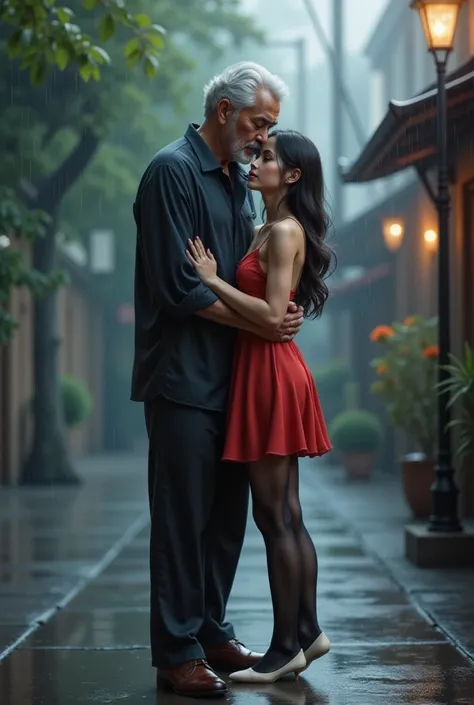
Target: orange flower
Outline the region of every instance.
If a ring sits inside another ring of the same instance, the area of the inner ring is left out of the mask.
[[[416,320],[417,319],[413,316],[409,316],[405,318],[403,322],[405,326],[411,326],[415,324]]]
[[[436,345],[430,345],[424,349],[422,354],[425,359],[433,359],[438,358],[439,354],[439,347]]]
[[[393,336],[393,330],[390,326],[384,325],[379,325],[374,329],[370,335],[371,342],[382,342]]]
[[[381,363],[377,366],[376,371],[377,375],[381,376],[385,374],[388,370],[388,365],[385,363]]]

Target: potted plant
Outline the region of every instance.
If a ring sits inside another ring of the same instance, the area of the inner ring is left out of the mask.
[[[447,393],[449,396],[448,407],[457,406],[458,413],[448,426],[459,431],[459,441],[456,445],[456,455],[461,460],[474,452],[474,350],[465,342],[463,360],[452,354],[450,356],[451,364],[445,368],[449,375],[445,381],[438,385],[439,393]]]
[[[391,326],[378,326],[371,334],[371,340],[382,347],[384,354],[377,356],[371,363],[379,379],[372,384],[371,391],[384,399],[392,424],[403,431],[412,447],[412,451],[402,459],[401,466],[403,487],[406,499],[415,517],[424,518],[431,514],[431,487],[434,477],[437,413],[437,371],[439,351],[436,344],[437,318],[428,319],[421,316],[410,316],[402,322],[396,322]]]
[[[345,402],[347,385],[351,382],[351,373],[349,365],[343,359],[335,359],[329,363],[315,370],[313,375],[326,421],[329,424],[336,415],[345,410],[346,406]],[[336,454],[330,453],[325,460],[325,465],[331,466],[337,463]]]
[[[376,416],[367,410],[348,410],[340,413],[330,422],[329,434],[335,450],[340,453],[342,462],[350,479],[366,479],[370,477],[373,469],[376,451],[380,445],[383,435],[383,430],[380,422]]]

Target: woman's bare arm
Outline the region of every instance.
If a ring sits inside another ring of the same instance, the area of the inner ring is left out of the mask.
[[[271,236],[268,241],[268,253],[266,298],[262,299],[248,295],[224,281],[215,275],[205,279],[206,285],[225,303],[246,319],[269,330],[275,331],[280,327],[287,312],[292,284],[294,262],[300,245],[301,231],[293,221],[284,221],[273,225]]]

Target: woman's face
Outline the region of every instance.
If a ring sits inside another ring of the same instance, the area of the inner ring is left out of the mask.
[[[268,193],[281,191],[283,183],[283,175],[281,167],[277,159],[276,148],[276,137],[270,137],[262,146],[262,150],[260,156],[252,163],[248,179],[248,184],[250,189]]]

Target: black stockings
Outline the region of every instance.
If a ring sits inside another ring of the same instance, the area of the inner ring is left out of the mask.
[[[298,491],[298,459],[270,457],[262,461],[249,465],[249,475],[252,494],[254,519],[263,537],[266,548],[269,579],[274,613],[274,629],[269,649],[254,670],[261,672],[269,672],[279,669],[298,653],[301,648],[306,649],[321,634],[316,615],[316,595],[317,559],[312,541],[303,523]]]
[[[298,461],[295,457],[291,463],[290,481],[288,502],[302,567],[302,574],[298,621],[298,628],[299,642],[302,649],[306,650],[321,633],[317,617],[317,591],[318,563],[317,556],[313,542],[303,521],[301,506],[299,498],[299,482]]]

